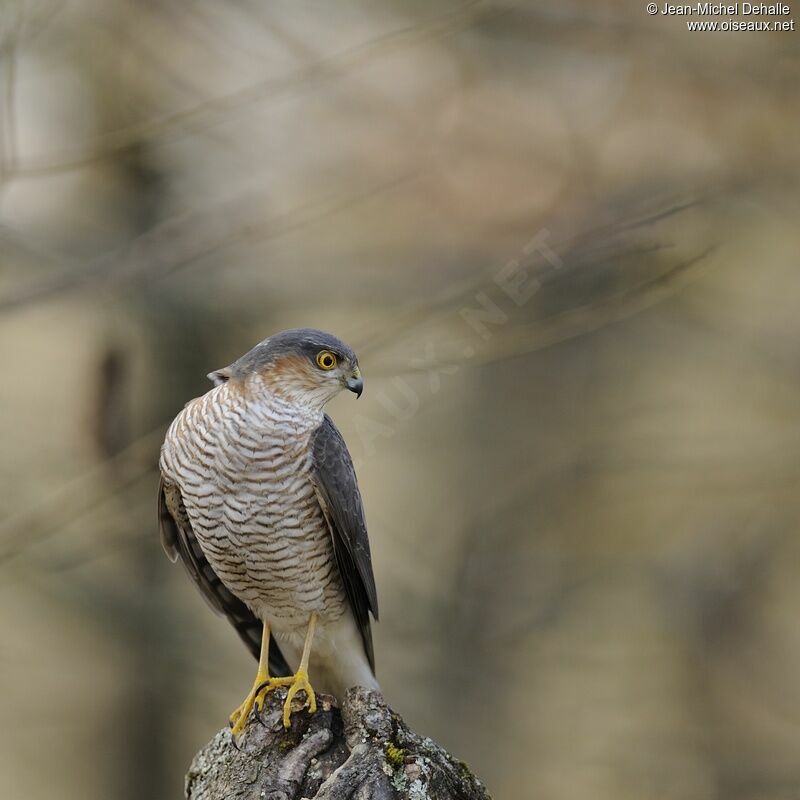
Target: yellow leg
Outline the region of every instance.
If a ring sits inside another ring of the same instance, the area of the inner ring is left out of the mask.
[[[283,715],[283,722],[285,729],[290,726],[291,703],[297,692],[302,689],[306,694],[308,708],[311,713],[316,712],[316,700],[314,691],[308,679],[308,665],[317,617],[317,613],[312,613],[309,620],[301,661],[297,671],[293,678],[284,704]]]
[[[294,678],[270,678],[268,670],[268,659],[270,635],[270,629],[268,624],[264,622],[259,663],[257,674],[252,688],[243,702],[229,717],[233,736],[241,732],[245,727],[254,706],[258,706],[259,712],[262,708],[266,694],[279,686],[290,684]]]

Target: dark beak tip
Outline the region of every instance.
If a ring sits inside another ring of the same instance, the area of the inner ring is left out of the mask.
[[[363,380],[360,378],[350,378],[347,382],[347,386],[349,390],[355,394],[359,399],[363,391]]]

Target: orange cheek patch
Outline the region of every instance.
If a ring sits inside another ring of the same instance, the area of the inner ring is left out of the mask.
[[[275,360],[269,367],[262,372],[263,381],[277,389],[282,385],[290,384],[303,390],[312,391],[318,388],[320,383],[318,377],[314,372],[314,368],[306,358],[301,356],[285,356]]]

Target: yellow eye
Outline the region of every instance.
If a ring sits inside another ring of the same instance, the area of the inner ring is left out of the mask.
[[[335,355],[329,351],[323,350],[318,353],[316,357],[316,362],[319,367],[324,370],[331,370],[336,366],[337,360]]]

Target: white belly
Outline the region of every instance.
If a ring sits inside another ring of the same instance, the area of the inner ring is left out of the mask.
[[[341,699],[348,688],[357,685],[376,690],[380,688],[365,655],[362,639],[349,609],[335,621],[322,619],[317,623],[309,660],[309,674],[314,690],[332,694]],[[296,671],[301,658],[305,635],[305,629],[289,632],[275,632],[275,637],[286,660],[292,670]]]

